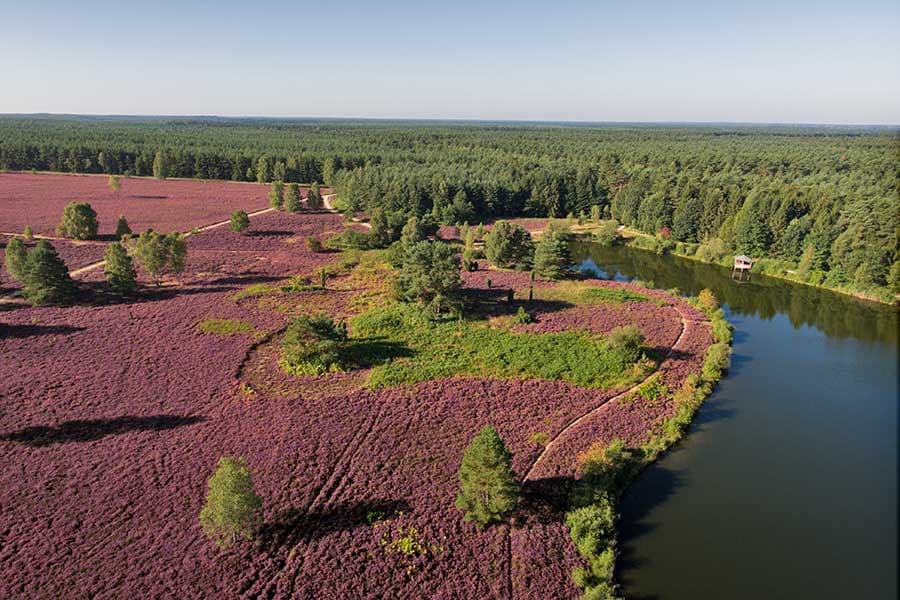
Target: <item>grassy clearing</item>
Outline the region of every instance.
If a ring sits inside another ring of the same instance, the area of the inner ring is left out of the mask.
[[[211,318],[200,322],[197,327],[202,333],[220,336],[228,336],[247,333],[252,333],[254,329],[251,323],[239,320]]]
[[[544,333],[518,333],[490,327],[487,323],[449,317],[431,319],[415,306],[391,303],[362,314],[352,320],[351,329],[356,340],[377,340],[391,356],[369,357],[376,364],[370,373],[367,384],[370,388],[381,388],[461,375],[506,378],[537,378],[566,381],[583,387],[604,388],[623,386],[642,378],[656,366],[645,359],[643,348],[635,344],[614,344],[607,338],[582,332]],[[369,345],[367,350],[378,352],[378,346]],[[404,355],[398,356],[397,348],[404,348]]]

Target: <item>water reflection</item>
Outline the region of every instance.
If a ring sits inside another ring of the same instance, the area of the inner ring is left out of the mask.
[[[622,280],[640,279],[653,282],[655,286],[667,289],[675,288],[692,295],[705,288],[711,289],[722,303],[726,304],[733,315],[746,315],[769,320],[779,314],[786,314],[795,329],[804,326],[816,327],[831,337],[846,338],[896,345],[898,341],[898,312],[895,308],[864,301],[829,291],[753,274],[750,281],[739,282],[732,279],[727,268],[674,257],[661,257],[652,253],[621,247],[604,248],[593,244],[578,243],[572,245],[573,260],[585,271],[595,273],[598,277]]]

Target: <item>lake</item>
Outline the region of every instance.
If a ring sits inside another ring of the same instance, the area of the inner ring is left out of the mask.
[[[574,263],[597,277],[653,282],[653,286],[694,294],[709,287],[723,305],[734,332],[732,367],[699,412],[689,434],[657,463],[646,470],[628,490],[621,504],[619,578],[626,598],[650,600],[847,598],[888,599],[897,598],[898,470],[898,310],[819,289],[755,275],[743,283],[732,280],[729,269],[622,247],[602,248],[593,244],[572,244]]]

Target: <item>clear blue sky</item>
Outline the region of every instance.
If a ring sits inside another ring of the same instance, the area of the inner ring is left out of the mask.
[[[0,47],[4,67],[0,83],[0,112],[63,112],[67,113],[527,119],[611,121],[718,121],[900,124],[900,0],[879,0],[635,1],[470,2],[466,1],[372,2],[167,1],[135,3],[83,1],[55,2],[0,0]]]

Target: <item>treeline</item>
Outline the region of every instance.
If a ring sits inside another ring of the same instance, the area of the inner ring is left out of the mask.
[[[852,285],[862,289],[900,285],[900,266],[897,261],[898,131],[882,128],[617,126],[577,127],[488,124],[199,119],[77,119],[8,117],[0,119],[0,168],[227,179],[245,181],[319,182],[332,186],[345,212],[365,211],[386,229],[386,240],[396,239],[409,216],[426,217],[445,224],[482,221],[498,217],[600,214],[662,239],[689,244],[705,243],[720,255],[737,252],[783,261],[833,285]]]

